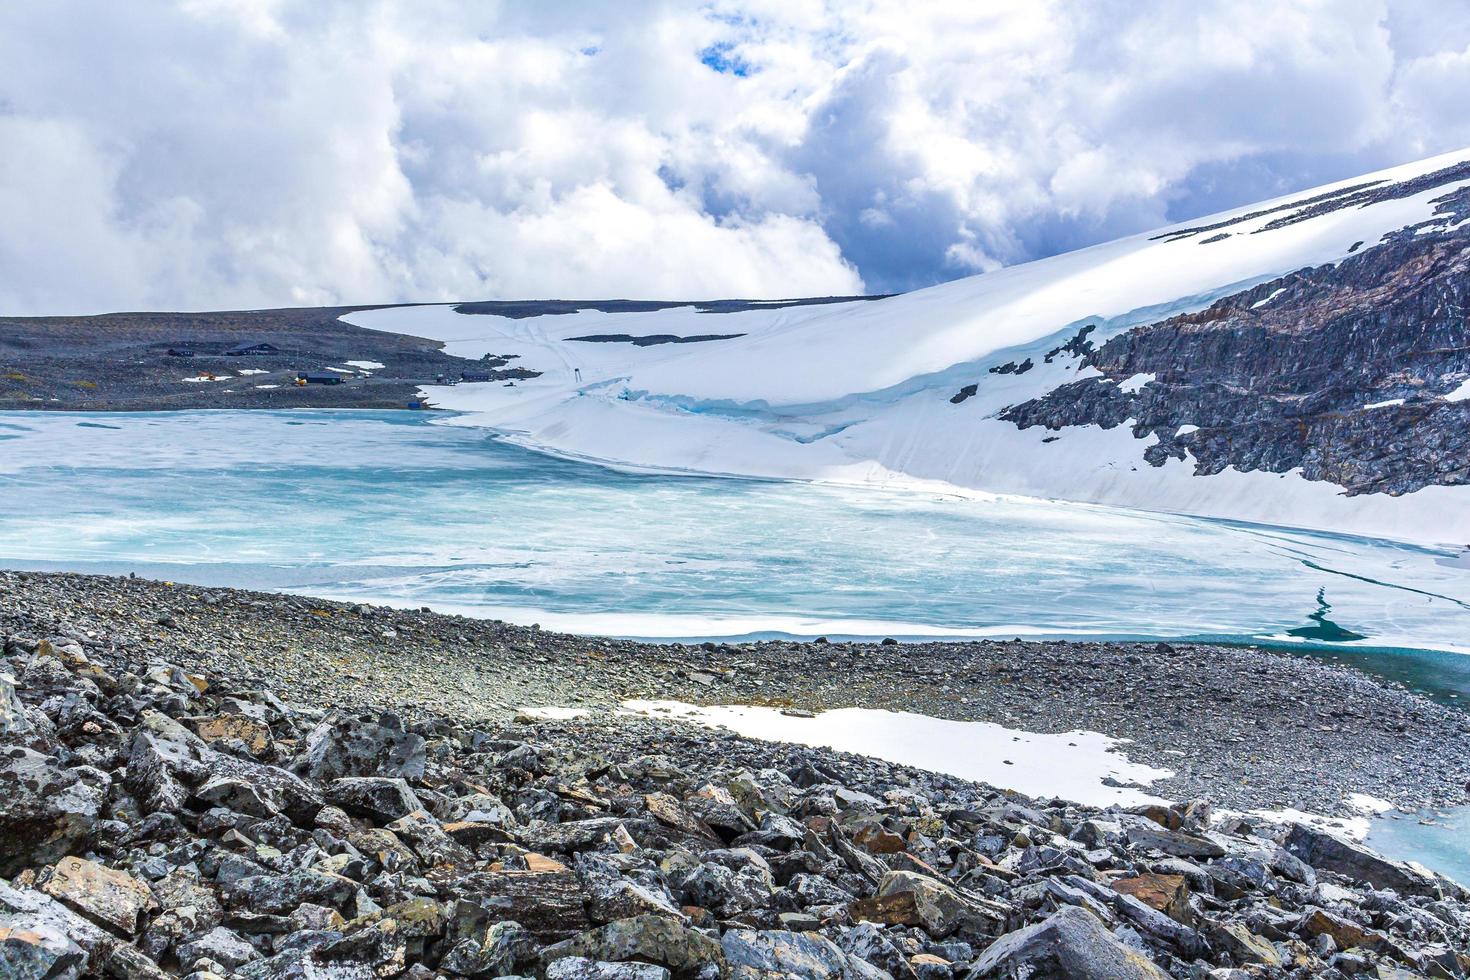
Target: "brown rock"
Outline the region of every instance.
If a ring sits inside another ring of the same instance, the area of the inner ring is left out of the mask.
[[[60,860],[43,875],[41,889],[89,918],[126,936],[131,936],[137,932],[139,915],[158,906],[148,886],[124,872],[115,870],[85,859],[69,856]]]
[[[555,942],[585,930],[591,923],[585,911],[581,882],[577,874],[559,862],[537,854],[527,854],[525,858],[529,867],[527,871],[486,871],[463,875],[456,872],[432,872],[429,878],[442,886],[452,886],[456,895],[479,906],[488,913],[492,921],[512,920],[521,924],[542,942]]]
[[[701,837],[713,841],[719,841],[718,837],[709,826],[692,814],[674,797],[664,793],[652,793],[645,795],[644,800],[651,815],[661,823],[692,836]]]
[[[1304,916],[1299,926],[1299,930],[1313,936],[1325,934],[1331,936],[1339,949],[1345,950],[1357,947],[1370,949],[1376,948],[1386,941],[1386,937],[1381,933],[1363,927],[1345,918],[1322,909],[1313,909]]]
[[[848,904],[848,914],[854,922],[865,921],[885,925],[918,926],[922,921],[919,916],[915,896],[910,892],[856,899]]]
[[[1228,953],[1237,964],[1257,964],[1272,968],[1282,967],[1284,962],[1280,954],[1270,942],[1254,934],[1240,922],[1225,924],[1210,923],[1206,930],[1212,944],[1217,948]]]
[[[1132,896],[1150,907],[1162,912],[1179,922],[1190,925],[1193,921],[1193,911],[1189,901],[1189,891],[1187,879],[1179,875],[1145,873],[1139,876],[1119,879],[1112,882],[1113,889],[1123,894]]]
[[[907,845],[903,838],[875,823],[870,823],[859,827],[851,837],[854,844],[873,854],[893,854],[906,851]]]
[[[1157,804],[1146,804],[1133,808],[1127,812],[1144,817],[1169,830],[1177,830],[1181,829],[1183,822],[1181,815],[1169,807]]]
[[[196,734],[207,743],[224,740],[238,739],[253,754],[259,756],[270,748],[272,740],[269,726],[244,716],[227,714],[193,719],[193,727]]]

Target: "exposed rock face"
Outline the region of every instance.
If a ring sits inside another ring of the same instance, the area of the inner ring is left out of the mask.
[[[1470,401],[1444,398],[1470,378],[1470,231],[1452,226],[1470,215],[1470,191],[1462,189],[1439,199],[1436,219],[1397,233],[1335,265],[1302,270],[1220,300],[1204,310],[1126,331],[1087,355],[1084,362],[1106,375],[1074,382],[1006,410],[1002,417],[1024,428],[1130,424],[1135,437],[1157,439],[1139,454],[1155,467],[1192,459],[1197,476],[1215,475],[1227,468],[1281,472],[1299,468],[1306,479],[1334,482],[1350,493],[1404,494],[1431,485],[1470,483]],[[1141,374],[1154,378],[1134,390],[1118,384]]]
[[[9,741],[0,753],[17,775],[5,802],[7,882],[0,882],[0,976],[51,978],[397,978],[527,976],[621,980],[806,977],[850,980],[1012,977],[1185,978],[1238,968],[1302,977],[1407,971],[1463,979],[1470,967],[1470,904],[1459,886],[1310,829],[1212,821],[1206,803],[1104,811],[1006,793],[861,757],[758,742],[648,719],[513,723],[481,728],[427,713],[408,723],[373,713],[357,717],[287,704],[252,681],[152,665],[111,673],[74,656],[62,661],[55,643],[7,636],[5,671],[15,676],[12,734],[50,752]]]

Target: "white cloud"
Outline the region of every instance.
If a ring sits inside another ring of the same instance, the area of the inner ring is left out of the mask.
[[[1470,142],[1470,121],[1455,97],[1470,83],[1470,15],[1431,0],[993,0],[986,2],[743,0],[489,5],[399,0],[145,0],[128,6],[64,0],[0,7],[0,313],[538,296],[761,297],[906,288],[1006,264]]]

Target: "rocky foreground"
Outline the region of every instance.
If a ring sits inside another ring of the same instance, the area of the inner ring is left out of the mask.
[[[197,673],[147,657],[119,666],[105,637],[6,634],[0,685],[0,977],[389,978],[532,976],[549,978],[776,977],[909,978],[1466,976],[1470,963],[1470,894],[1456,884],[1308,827],[1214,818],[1206,801],[1125,811],[1034,799],[865,758],[764,742],[647,719],[467,722],[425,709],[406,719],[288,702],[260,680],[226,672]]]

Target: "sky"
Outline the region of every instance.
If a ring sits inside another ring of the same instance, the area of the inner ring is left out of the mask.
[[[711,0],[449,2],[445,0],[57,0],[0,5],[0,315],[516,298],[763,298],[907,291],[1470,145],[1470,4],[1455,0]]]

